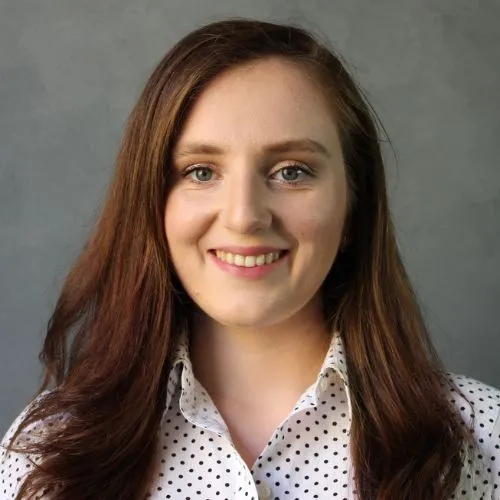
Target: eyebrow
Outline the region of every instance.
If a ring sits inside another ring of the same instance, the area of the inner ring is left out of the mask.
[[[273,155],[294,152],[306,152],[320,154],[330,159],[331,155],[325,146],[319,142],[308,138],[302,139],[294,139],[268,144],[262,148],[262,152]],[[175,153],[175,157],[180,157],[199,154],[218,155],[223,155],[226,151],[216,145],[192,142],[182,145]]]

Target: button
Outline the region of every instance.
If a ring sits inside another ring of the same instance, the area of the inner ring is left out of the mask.
[[[324,392],[327,390],[328,386],[328,380],[326,378],[322,378],[319,383],[321,391]]]
[[[259,494],[259,500],[269,500],[271,497],[271,490],[266,484],[262,483],[257,486],[258,496]]]

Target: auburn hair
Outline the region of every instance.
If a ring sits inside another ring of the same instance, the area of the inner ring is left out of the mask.
[[[208,83],[229,68],[275,56],[293,62],[317,82],[335,113],[349,185],[348,246],[337,257],[323,285],[325,319],[331,329],[340,331],[345,346],[352,407],[351,448],[357,494],[363,500],[424,500],[449,498],[458,483],[470,434],[447,396],[451,384],[434,349],[415,294],[401,258],[388,205],[385,175],[380,145],[383,128],[365,96],[335,52],[325,43],[301,27],[239,18],[217,21],[197,29],[180,40],[156,66],[130,115],[116,161],[115,173],[95,227],[66,279],[48,325],[40,359],[44,366],[43,382],[14,438],[31,426],[43,427],[43,439],[32,439],[22,444],[11,442],[9,449],[39,456],[42,464],[32,470],[22,485],[17,499],[31,498],[48,491],[52,500],[117,499],[143,499],[150,483],[158,429],[165,407],[167,382],[176,340],[190,313],[190,304],[171,264],[164,226],[165,207],[171,179],[171,151],[193,103]]]

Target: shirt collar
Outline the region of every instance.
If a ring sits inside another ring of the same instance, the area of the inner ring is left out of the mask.
[[[338,374],[346,386],[348,386],[348,382],[347,365],[342,337],[339,331],[333,333],[328,351],[323,362],[320,372],[320,376],[325,374],[329,371],[333,370]]]
[[[195,378],[189,352],[189,329],[185,326],[181,331],[177,341],[173,356],[173,361],[167,385],[167,394],[166,407],[169,408],[175,393],[179,391],[179,400],[181,408],[186,417],[194,423],[201,419],[203,425],[221,434],[228,432],[218,414],[217,408],[213,410],[213,415],[207,415],[196,401],[206,400],[210,397]],[[293,411],[299,411],[306,408],[317,407],[323,398],[324,394],[333,385],[340,382],[342,385],[341,389],[345,393],[349,416],[352,417],[352,404],[349,390],[345,352],[340,332],[336,331],[332,335],[329,347],[315,382],[305,391]]]
[[[229,436],[228,428],[208,394],[195,377],[189,353],[189,339],[188,328],[183,328],[179,336],[174,350],[172,366],[167,385],[167,409],[171,409],[172,398],[175,398],[184,417],[194,425],[199,425],[208,430],[213,431],[221,435]],[[325,399],[328,390],[344,391],[346,400],[349,418],[352,414],[351,398],[349,393],[346,363],[341,335],[339,332],[334,332],[328,349],[315,382],[305,390],[293,409],[292,414],[305,410],[318,407]],[[335,389],[339,384],[340,388]]]
[[[342,337],[339,331],[335,331],[332,336],[328,351],[321,366],[317,381],[318,383],[328,373],[332,370],[338,374],[347,388],[348,385],[348,379],[346,359]],[[191,362],[189,352],[189,338],[187,328],[183,328],[179,337],[174,351],[172,371],[179,365],[187,367],[192,371]]]

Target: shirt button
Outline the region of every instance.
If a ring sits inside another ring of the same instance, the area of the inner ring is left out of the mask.
[[[258,496],[259,494],[259,500],[269,500],[271,496],[271,490],[266,484],[262,483],[261,484],[257,486]]]
[[[327,390],[328,386],[328,380],[326,378],[322,378],[319,383],[321,391],[324,392]]]

